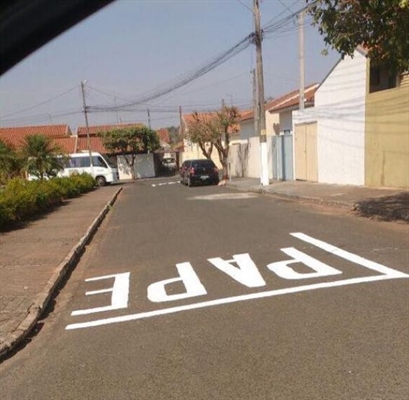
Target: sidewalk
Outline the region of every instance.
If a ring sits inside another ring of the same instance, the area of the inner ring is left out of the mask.
[[[66,203],[52,212],[18,229],[0,234],[0,359],[10,353],[32,330],[65,274],[77,261],[79,256],[123,188],[120,184],[101,188]],[[238,190],[269,194],[299,201],[305,201],[357,210],[362,214],[374,215],[380,213],[390,219],[409,221],[409,191],[322,184],[295,181],[281,182],[273,182],[268,186],[261,186],[258,179],[238,178],[227,182],[227,186]]]
[[[75,262],[122,189],[122,185],[114,185],[97,189],[80,197],[68,201],[50,213],[15,230],[8,232],[0,233],[0,359],[14,349],[30,332],[35,325],[59,283],[66,273]]]
[[[298,181],[271,181],[269,186],[260,186],[260,179],[252,178],[234,178],[226,183],[227,186],[243,191],[260,193],[272,195],[300,201],[310,202],[330,206],[340,207],[350,210],[354,210],[362,216],[377,217],[384,220],[395,221],[399,220],[409,222],[409,191],[401,189],[361,187],[357,186],[326,184]]]

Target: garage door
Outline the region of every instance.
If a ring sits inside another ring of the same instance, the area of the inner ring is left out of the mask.
[[[298,180],[312,181],[314,182],[318,181],[317,145],[317,123],[299,124],[295,124],[295,178]]]

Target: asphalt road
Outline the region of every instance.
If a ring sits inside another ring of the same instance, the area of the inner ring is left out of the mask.
[[[337,210],[290,202],[271,197],[237,192],[221,187],[186,187],[163,178],[127,185],[56,300],[55,306],[41,324],[42,328],[27,346],[0,366],[1,399],[285,399],[406,400],[409,396],[409,279],[408,226],[371,221]]]

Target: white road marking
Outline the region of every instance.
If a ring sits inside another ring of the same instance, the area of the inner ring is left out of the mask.
[[[158,187],[167,185],[171,185],[180,183],[180,181],[172,181],[170,182],[164,182],[156,184],[153,184],[150,186],[154,187]]]
[[[106,325],[136,320],[185,311],[204,308],[250,300],[270,297],[306,291],[328,288],[338,287],[362,283],[380,281],[401,278],[409,278],[409,275],[369,260],[336,247],[323,241],[311,237],[302,233],[291,233],[291,235],[303,241],[311,244],[325,251],[366,268],[376,271],[382,275],[347,279],[330,282],[326,282],[268,291],[230,297],[207,301],[181,306],[152,311],[101,319],[80,323],[70,324],[66,326],[65,330],[72,330]],[[329,270],[327,265],[321,263],[317,264],[315,259],[309,257],[293,248],[280,249],[295,259],[297,259],[313,268],[319,274],[336,274],[337,270]],[[278,274],[275,267],[280,263],[285,263],[286,269],[293,260],[270,264],[266,267]],[[168,283],[172,283],[175,279],[163,281],[155,283],[163,286]],[[225,264],[222,269],[225,272],[233,275],[231,270],[227,271]],[[288,276],[283,276],[287,279],[294,279],[293,273]],[[101,291],[96,291],[89,294],[94,294]],[[292,272],[287,270],[285,274]],[[237,275],[233,277],[237,280]],[[89,310],[79,310],[80,312]],[[220,269],[221,265],[216,266]],[[94,279],[102,279],[103,277]],[[214,258],[212,262],[214,265]]]
[[[336,247],[323,241],[313,238],[305,234],[301,233],[291,233],[289,234],[305,242],[309,243],[330,253],[344,259],[356,264],[363,266],[367,268],[392,277],[397,278],[405,278],[409,277],[409,275],[395,270],[385,266],[369,260],[349,252]]]
[[[253,198],[258,196],[257,194],[253,193],[223,193],[221,194],[216,194],[200,196],[195,196],[188,199],[189,200],[206,200],[210,201],[221,200],[227,200],[246,199]]]
[[[233,303],[249,300],[258,299],[299,292],[326,288],[337,287],[361,283],[393,279],[395,278],[387,275],[377,276],[347,279],[334,282],[330,282],[307,285],[291,288],[281,289],[245,295],[237,296],[198,303],[148,312],[139,313],[115,317],[96,320],[82,323],[75,323],[66,326],[65,330],[72,330],[106,325],[137,320],[142,319],[185,311],[204,308]]]
[[[128,308],[129,286],[130,273],[128,272],[126,273],[121,273],[112,275],[108,275],[94,278],[86,279],[86,282],[102,280],[114,278],[114,283],[112,287],[100,290],[92,291],[84,293],[87,295],[92,295],[110,292],[112,293],[111,300],[111,305],[89,309],[76,310],[71,313],[72,316],[79,315],[84,315],[88,314],[114,310]]]
[[[150,284],[147,290],[149,300],[153,302],[164,302],[177,300],[206,295],[207,292],[193,268],[189,262],[175,264],[179,274],[179,277],[164,280]],[[166,291],[166,286],[176,282],[182,282],[187,292],[179,294],[168,294]]]

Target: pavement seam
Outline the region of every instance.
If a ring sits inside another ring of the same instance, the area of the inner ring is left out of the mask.
[[[61,281],[69,270],[74,267],[87,244],[95,232],[102,222],[116,200],[123,188],[121,186],[115,193],[110,200],[88,228],[86,232],[73,247],[61,263],[57,267],[41,293],[37,296],[35,300],[28,310],[28,314],[16,330],[6,336],[0,344],[0,360],[16,348],[30,333],[37,323],[42,313],[46,308],[56,289]]]

